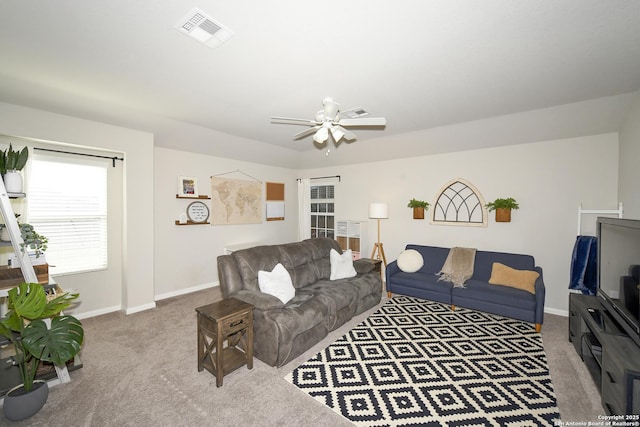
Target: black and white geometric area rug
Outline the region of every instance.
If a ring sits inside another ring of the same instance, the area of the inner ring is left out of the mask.
[[[355,424],[365,426],[552,426],[560,417],[541,339],[531,324],[503,317],[461,308],[452,311],[448,305],[406,296],[395,296],[362,323],[286,376],[286,380]]]

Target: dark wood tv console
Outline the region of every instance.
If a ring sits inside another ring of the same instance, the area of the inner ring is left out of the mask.
[[[569,339],[584,362],[601,392],[601,399],[603,407],[609,415],[623,415],[640,414],[640,349],[622,329],[603,306],[597,297],[571,293],[569,307]]]

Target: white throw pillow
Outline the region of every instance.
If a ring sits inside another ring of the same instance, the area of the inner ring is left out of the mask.
[[[264,293],[269,294],[278,298],[285,304],[295,296],[295,289],[292,283],[291,277],[285,267],[280,263],[278,263],[271,272],[259,270],[258,275],[258,282],[260,290]]]
[[[424,261],[422,256],[417,250],[409,249],[404,251],[398,256],[397,263],[398,267],[404,272],[412,273],[416,272],[422,268]]]
[[[350,249],[346,250],[341,256],[335,249],[331,249],[330,253],[330,257],[331,271],[330,280],[335,280],[347,278],[356,276],[357,273],[353,265],[352,252]]]

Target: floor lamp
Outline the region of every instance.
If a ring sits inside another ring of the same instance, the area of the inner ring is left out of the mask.
[[[387,264],[382,242],[380,240],[380,220],[388,218],[388,203],[371,203],[369,206],[369,218],[373,219],[377,219],[377,241],[374,245],[370,259],[375,259],[382,260],[384,267]],[[383,292],[384,290],[384,279],[383,281]],[[381,275],[383,270],[381,269]]]

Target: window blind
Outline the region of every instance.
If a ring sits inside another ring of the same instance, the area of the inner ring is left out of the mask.
[[[94,159],[36,154],[33,158],[29,177],[27,213],[28,221],[38,233],[47,237],[49,241],[46,255],[51,274],[68,274],[103,269],[107,268],[107,172],[108,162]]]

